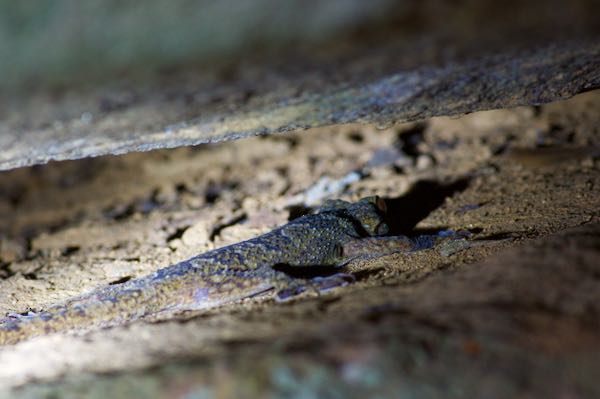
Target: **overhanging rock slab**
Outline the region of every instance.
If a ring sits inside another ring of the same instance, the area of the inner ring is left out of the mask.
[[[600,87],[600,42],[591,21],[582,22],[579,31],[568,39],[552,33],[556,18],[566,25],[579,17],[578,13],[544,19],[529,36],[517,22],[505,20],[501,12],[491,20],[482,21],[474,6],[461,11],[464,19],[459,23],[451,16],[433,15],[415,32],[386,20],[373,22],[359,40],[349,33],[326,38],[317,46],[287,50],[269,50],[254,56],[248,54],[219,63],[208,62],[199,67],[189,63],[170,69],[163,68],[150,78],[119,77],[73,85],[51,87],[25,93],[9,91],[0,94],[4,109],[0,110],[0,171],[47,162],[205,143],[335,124],[356,122],[383,125],[441,115],[455,115],[488,109],[540,104],[563,99]],[[395,11],[397,17],[412,18],[417,11],[409,8]],[[537,9],[533,6],[521,11],[532,13]],[[452,40],[444,41],[445,34],[453,34]],[[453,23],[441,24],[445,17]],[[520,39],[518,45],[512,44],[515,37]]]

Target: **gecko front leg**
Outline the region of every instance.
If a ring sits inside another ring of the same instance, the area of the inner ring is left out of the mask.
[[[397,253],[409,253],[432,248],[441,241],[449,239],[461,238],[465,235],[449,231],[443,231],[436,235],[422,235],[414,237],[400,236],[375,236],[348,240],[336,249],[340,258],[337,268],[342,269],[349,263],[356,260],[373,259]],[[301,280],[296,279],[291,281],[285,280],[285,285],[279,285],[275,298],[279,302],[287,301],[307,291],[321,293],[336,288],[345,286],[355,281],[353,274],[343,272],[339,272],[332,275]]]

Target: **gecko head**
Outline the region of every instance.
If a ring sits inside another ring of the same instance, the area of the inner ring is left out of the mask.
[[[363,198],[355,203],[351,204],[347,209],[354,219],[360,223],[362,227],[369,236],[381,236],[388,233],[389,229],[383,218],[387,209],[385,200],[377,196],[371,196]]]
[[[386,203],[383,199],[377,196],[369,196],[361,199],[355,203],[341,200],[326,200],[318,212],[342,211],[360,224],[365,233],[369,236],[379,236],[387,234],[389,229],[383,218],[387,210]]]

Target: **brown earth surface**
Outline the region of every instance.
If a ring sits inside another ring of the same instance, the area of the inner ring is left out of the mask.
[[[0,173],[0,314],[38,309],[106,284],[140,276],[196,254],[266,232],[326,198],[356,199],[375,194],[387,198],[393,234],[409,234],[446,229],[470,231],[472,236],[427,251],[393,255],[349,265],[358,282],[318,297],[311,295],[281,305],[268,298],[243,301],[199,314],[185,314],[175,320],[133,323],[127,326],[84,333],[58,334],[0,348],[0,384],[8,396],[33,397],[57,395],[98,397],[110,391],[116,396],[253,396],[342,397],[335,394],[428,397],[591,397],[598,394],[599,361],[600,269],[600,92],[594,91],[548,105],[479,112],[456,118],[441,117],[380,129],[364,125],[339,125],[296,134],[274,135],[218,144],[55,163]]]

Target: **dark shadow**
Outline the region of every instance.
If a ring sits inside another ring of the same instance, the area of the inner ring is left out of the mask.
[[[312,266],[294,266],[283,264],[278,264],[273,267],[274,270],[282,272],[293,278],[304,278],[308,279],[316,277],[324,277],[328,276],[333,275],[340,272],[340,268],[333,266],[322,266],[318,265]]]
[[[117,285],[122,284],[131,280],[132,278],[132,276],[125,276],[123,277],[118,279],[114,281],[107,283],[110,285]]]
[[[300,217],[308,214],[311,213],[312,209],[310,207],[306,207],[302,205],[295,205],[288,207],[289,213],[288,221],[292,221]]]
[[[398,139],[395,145],[405,154],[410,157],[415,158],[422,154],[419,149],[419,145],[424,139],[424,132],[427,125],[426,123],[418,123],[411,128],[407,130],[400,132]]]
[[[404,196],[397,198],[386,198],[387,211],[386,220],[390,228],[389,235],[410,235],[417,223],[426,217],[434,210],[443,204],[445,198],[452,196],[455,193],[465,190],[468,186],[469,182],[469,178],[463,178],[449,184],[442,184],[434,181],[424,180],[416,183],[410,191]]]

